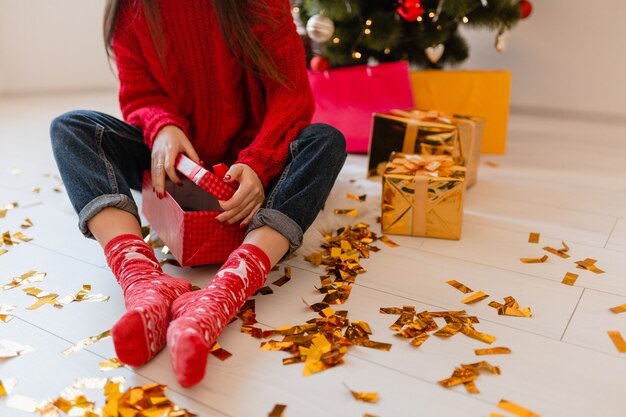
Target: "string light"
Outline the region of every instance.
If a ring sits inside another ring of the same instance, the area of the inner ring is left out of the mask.
[[[372,24],[372,20],[368,19],[366,22],[367,27],[368,26],[371,26]]]
[[[384,52],[386,55],[390,54],[391,51],[390,48],[386,48],[384,51]]]
[[[418,16],[416,20],[419,22],[421,22],[423,20],[422,16]]]
[[[463,23],[468,23],[469,21],[468,17],[466,16],[465,15],[462,19]]]
[[[340,42],[340,38],[338,37],[334,37],[336,38],[333,38],[332,42],[335,44],[339,44]]]
[[[292,12],[297,13],[301,12],[300,11],[300,8],[296,6],[297,7],[293,7]]]
[[[431,18],[435,17],[435,13],[431,11],[430,13],[429,11],[429,17]]]
[[[352,57],[355,59],[359,59],[363,56],[362,55],[360,52],[356,51],[352,53]]]
[[[371,30],[368,28],[364,30],[364,34],[368,35],[371,34]]]
[[[436,30],[442,30],[443,29],[442,25],[438,25],[436,28],[438,29]]]

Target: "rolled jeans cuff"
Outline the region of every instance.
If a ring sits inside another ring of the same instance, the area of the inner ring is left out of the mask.
[[[246,234],[258,228],[266,225],[277,231],[285,237],[289,242],[290,247],[288,255],[290,254],[299,248],[302,244],[303,236],[303,232],[301,228],[296,222],[286,215],[278,210],[267,208],[260,208],[254,215],[247,229]]]
[[[131,198],[124,194],[107,194],[96,197],[81,210],[79,214],[79,228],[85,237],[94,239],[94,237],[87,225],[88,221],[92,219],[96,215],[101,212],[104,208],[111,207],[117,208],[125,211],[135,216],[139,223],[141,224],[138,209],[135,203]]]

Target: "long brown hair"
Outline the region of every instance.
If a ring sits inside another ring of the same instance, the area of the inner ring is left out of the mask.
[[[279,70],[274,60],[263,47],[252,29],[252,25],[258,21],[262,21],[275,27],[278,23],[274,16],[277,7],[282,7],[281,2],[272,2],[279,5],[269,5],[270,1],[247,0],[212,0],[221,32],[228,48],[243,67],[258,75],[266,76],[282,84],[287,86],[287,78]],[[141,0],[149,30],[159,57],[164,66],[166,62],[165,55],[166,43],[162,28],[158,4],[158,0]],[[138,0],[107,0],[105,7],[103,26],[105,45],[108,57],[112,58],[114,54],[112,44],[121,5],[123,1],[140,1]]]

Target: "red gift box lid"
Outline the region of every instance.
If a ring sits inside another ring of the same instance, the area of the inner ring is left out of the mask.
[[[176,160],[176,169],[204,190],[221,200],[229,200],[236,190],[230,185],[226,183],[220,178],[203,167],[197,164],[186,156],[181,153]]]

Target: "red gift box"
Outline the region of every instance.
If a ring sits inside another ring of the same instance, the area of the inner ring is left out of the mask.
[[[204,265],[224,262],[233,250],[242,243],[245,230],[241,229],[238,224],[229,225],[218,222],[215,217],[223,211],[218,204],[218,200],[229,200],[236,191],[220,178],[183,155],[179,155],[176,164],[176,169],[185,176],[182,188],[167,180],[165,197],[160,200],[152,190],[152,182],[150,172],[146,171],[143,178],[143,203],[142,210],[151,227],[170,250],[178,262],[183,266]]]
[[[409,67],[407,62],[402,61],[371,66],[364,65],[342,68],[321,72],[309,71],[308,75],[315,101],[315,111],[312,122],[320,122],[329,124],[342,132],[346,139],[347,152],[364,153],[368,151],[369,139],[371,131],[373,113],[384,113],[397,108],[413,108],[413,96],[409,76]]]

